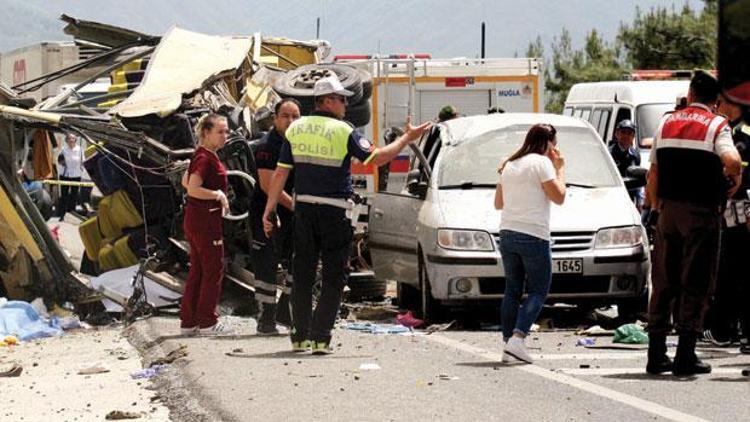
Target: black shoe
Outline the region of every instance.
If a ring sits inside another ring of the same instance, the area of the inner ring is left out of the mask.
[[[649,359],[646,368],[646,373],[653,375],[657,375],[673,371],[673,362],[669,357],[665,356],[659,360],[655,360]]]
[[[257,330],[257,334],[267,336],[276,335],[280,334],[276,326],[275,322],[268,322],[264,321],[258,323]]]
[[[650,333],[649,338],[648,361],[646,368],[647,373],[654,375],[656,375],[672,371],[674,365],[667,355],[666,339],[666,335],[660,334]]]
[[[276,304],[263,304],[261,314],[258,320],[257,333],[260,335],[274,335],[279,334],[275,321],[276,308]]]
[[[673,364],[672,374],[676,376],[687,376],[699,374],[710,374],[712,369],[710,365],[703,362],[699,359],[695,353],[695,348],[697,337],[696,333],[680,334],[677,351]]]
[[[673,375],[678,376],[688,376],[700,374],[709,374],[713,371],[711,365],[703,362],[700,359],[696,358],[693,362],[689,363],[680,362],[678,367],[678,363],[674,363],[672,371]]]
[[[744,344],[740,346],[739,351],[740,353],[745,354],[750,354],[750,344]]]

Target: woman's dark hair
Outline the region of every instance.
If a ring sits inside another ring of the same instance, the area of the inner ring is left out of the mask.
[[[302,107],[299,101],[293,98],[284,98],[277,102],[274,106],[274,115],[278,115],[282,106],[287,103],[291,103],[295,104],[300,111],[301,113]]]
[[[505,163],[513,161],[531,153],[544,154],[547,150],[547,144],[555,139],[556,133],[556,129],[550,124],[536,124],[530,128],[524,141],[523,145],[504,162],[500,170],[501,173]]]
[[[217,121],[221,119],[226,120],[226,117],[215,113],[209,113],[204,115],[199,119],[197,124],[195,128],[196,134],[200,142],[202,142],[204,132],[209,131],[213,129]]]

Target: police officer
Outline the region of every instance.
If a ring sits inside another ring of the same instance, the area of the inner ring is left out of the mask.
[[[615,138],[609,147],[609,151],[622,177],[627,177],[627,169],[632,166],[640,166],[641,160],[639,151],[634,144],[636,127],[629,118],[621,121],[617,124],[614,136]],[[628,191],[631,198],[640,210],[642,199],[642,192],[640,188],[636,188]]]
[[[331,333],[340,305],[353,231],[349,215],[352,207],[351,198],[353,194],[350,165],[352,156],[365,164],[384,165],[394,158],[403,147],[419,138],[430,127],[429,123],[413,128],[408,120],[405,133],[391,144],[381,148],[374,148],[372,144],[342,120],[346,112],[347,98],[353,94],[344,88],[335,76],[319,79],[314,85],[315,109],[313,113],[292,123],[286,132],[286,138],[272,182],[264,215],[265,232],[273,231],[275,223],[271,217],[290,172],[294,168],[295,212],[295,225],[294,286],[292,290],[293,327],[291,332],[292,350],[300,352],[312,348],[313,354],[331,354]],[[323,280],[320,298],[314,313],[312,307],[312,289],[315,281],[318,264],[321,259]]]
[[[253,237],[251,257],[255,279],[255,298],[260,304],[261,311],[257,329],[258,334],[269,335],[279,333],[276,327],[277,313],[277,271],[280,262],[285,272],[285,284],[280,305],[288,304],[288,294],[292,281],[290,267],[293,248],[293,203],[292,199],[293,179],[289,178],[279,197],[278,217],[281,225],[269,238],[264,231],[262,218],[273,173],[276,168],[281,148],[284,141],[284,134],[291,123],[300,117],[300,103],[294,99],[284,99],[275,104],[273,116],[273,126],[267,133],[254,147],[254,156],[259,178],[252,201],[252,213]],[[289,323],[286,310],[279,308],[279,322]]]
[[[719,89],[718,82],[708,72],[696,71],[691,80],[688,95],[689,106],[663,117],[655,134],[648,177],[649,196],[660,213],[653,256],[653,289],[649,310],[649,343],[647,372],[653,374],[670,371],[679,376],[711,372],[711,366],[699,360],[695,353],[697,336],[702,324],[703,309],[715,276],[719,243],[721,208],[728,195],[733,195],[739,185],[741,170],[740,157],[733,143],[727,120],[711,111],[717,100]],[[679,338],[674,364],[666,355],[666,335],[672,330],[670,321],[673,302],[676,328]],[[729,185],[726,176],[732,181]]]
[[[721,238],[721,253],[717,283],[714,299],[707,317],[707,328],[703,334],[703,339],[717,346],[730,346],[739,329],[737,323],[742,317],[743,334],[741,350],[750,353],[748,338],[750,334],[750,306],[747,295],[742,292],[750,290],[746,272],[746,260],[747,252],[750,247],[750,203],[747,190],[750,189],[750,172],[744,170],[739,189],[728,201],[724,214],[724,227]],[[722,97],[717,111],[729,118],[729,124],[732,129],[732,136],[735,146],[740,154],[744,165],[750,161],[750,126],[742,122],[743,112],[742,107]]]

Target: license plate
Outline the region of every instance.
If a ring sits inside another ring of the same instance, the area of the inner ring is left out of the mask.
[[[552,269],[553,273],[570,273],[579,274],[583,272],[583,266],[582,259],[552,259]]]

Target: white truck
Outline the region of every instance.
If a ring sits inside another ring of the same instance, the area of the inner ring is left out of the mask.
[[[0,54],[0,80],[11,86],[15,86],[42,76],[76,64],[101,52],[100,48],[84,46],[71,42],[43,42],[20,48]],[[59,79],[43,86],[39,89],[22,95],[24,97],[34,98],[38,102],[48,97],[58,94],[61,86],[82,81],[94,73],[97,68],[89,68]]]
[[[506,112],[542,112],[544,107],[543,92],[543,60],[534,58],[454,59],[433,59],[426,55],[399,55],[386,57],[351,55],[340,55],[335,58],[336,62],[354,65],[369,72],[372,76],[371,118],[369,124],[361,128],[363,134],[377,144],[381,143],[384,132],[391,127],[404,128],[407,115],[411,115],[414,123],[436,119],[439,111],[444,105],[453,105],[461,115],[486,114],[490,107],[500,107]],[[405,181],[409,155],[406,151],[391,163],[388,190],[399,190]],[[355,183],[372,193],[377,190],[377,168],[356,164],[352,168]]]

